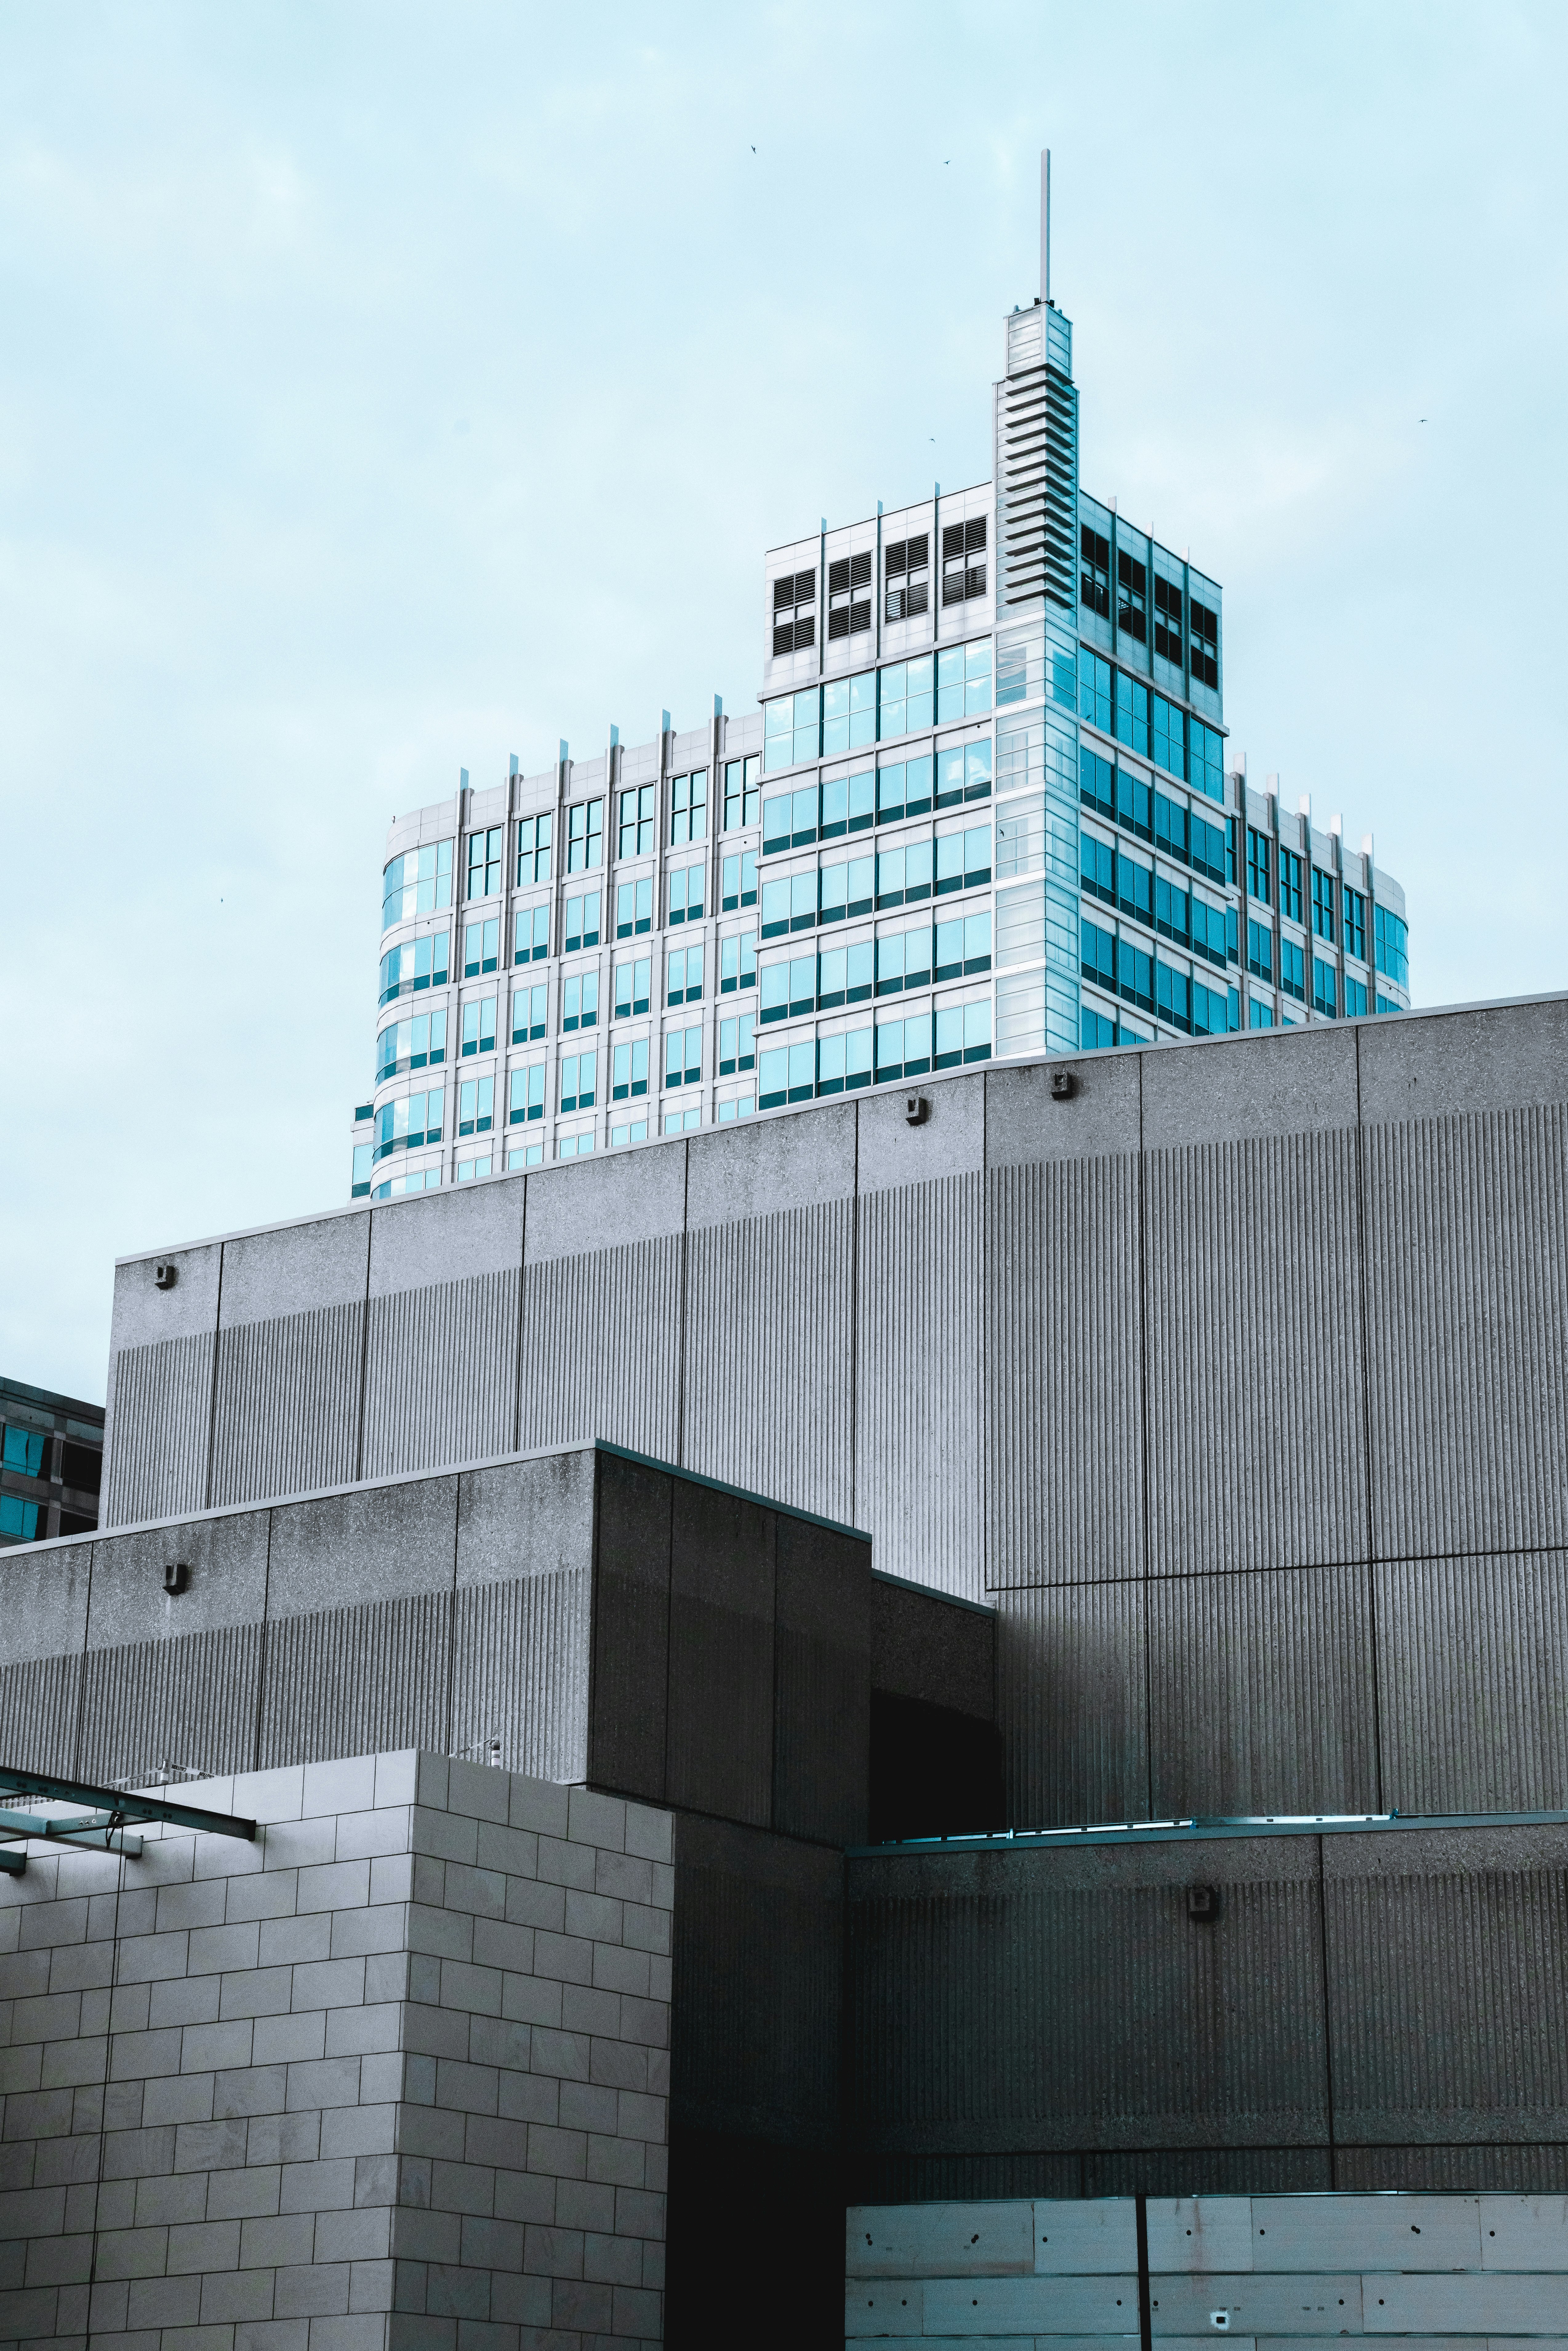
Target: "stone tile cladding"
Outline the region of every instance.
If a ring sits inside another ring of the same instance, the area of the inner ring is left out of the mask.
[[[258,1819],[256,1843],[153,1829],[139,1859],[31,1844],[26,1875],[0,1881],[0,2344],[50,2342],[117,2351],[574,2351],[662,2342],[673,1855],[668,1813],[430,1754],[404,1752],[325,1762],[181,1788],[188,1802]]]

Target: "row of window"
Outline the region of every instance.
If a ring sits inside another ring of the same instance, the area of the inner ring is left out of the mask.
[[[1115,569],[1115,614],[1117,630],[1139,643],[1148,643],[1149,584],[1147,566],[1127,549],[1117,549]],[[1081,523],[1081,606],[1100,618],[1110,618],[1112,603],[1110,539],[1087,523]],[[1154,580],[1154,640],[1155,653],[1179,670],[1183,665],[1183,590],[1179,581],[1156,574]],[[1218,689],[1218,614],[1194,596],[1188,599],[1190,674],[1201,684]]]
[[[988,910],[936,925],[926,922],[900,930],[883,926],[877,934],[839,946],[768,959],[762,966],[758,1013],[763,1023],[877,998],[988,971],[991,967],[991,917]]]
[[[1158,847],[1167,856],[1221,885],[1236,883],[1235,819],[1224,819],[1213,823],[1194,809],[1153,787],[1134,771],[1113,766],[1085,744],[1079,747],[1079,797],[1082,805],[1134,837]]]
[[[828,632],[830,643],[869,632],[874,587],[873,552],[865,550],[831,560],[828,568]],[[887,544],[883,552],[885,619],[894,622],[923,615],[929,608],[929,533],[920,533]],[[986,594],[988,518],[983,516],[944,527],[942,533],[942,602],[946,608]],[[777,577],[771,586],[772,653],[776,657],[810,649],[816,643],[816,570],[814,567]]]
[[[883,763],[854,772],[811,780],[789,792],[768,796],[764,801],[762,853],[768,854],[890,822],[989,798],[992,787],[992,746],[988,737],[946,747],[910,760]]]
[[[375,1081],[378,1086],[392,1077],[445,1062],[447,1051],[447,1012],[444,1008],[386,1024],[377,1036]],[[701,943],[668,950],[664,957],[664,1001],[667,1007],[696,1002],[704,998],[706,948]],[[601,975],[596,970],[562,976],[559,1027],[565,1034],[598,1025]],[[650,1009],[652,956],[617,959],[612,967],[614,1018],[637,1017]],[[757,985],[757,935],[745,933],[717,941],[719,995],[748,990]],[[495,1050],[498,997],[471,998],[460,1008],[460,1058]],[[513,989],[511,1042],[536,1041],[548,1032],[548,983],[518,984]]]
[[[383,869],[382,929],[451,905],[454,843],[449,840],[402,853]],[[556,872],[556,811],[543,811],[517,820],[515,887],[528,888],[550,883]],[[707,770],[699,768],[669,778],[669,843],[678,847],[705,840],[707,823]],[[565,861],[559,871],[567,876],[600,868],[603,855],[603,800],[598,798],[571,805],[566,811]],[[619,792],[618,853],[622,857],[653,852],[659,788],[649,784]],[[498,825],[475,831],[466,839],[465,896],[472,901],[500,893],[506,826]],[[724,827],[727,830],[757,823],[759,813],[760,755],[725,763]]]
[[[1250,825],[1247,836],[1247,891],[1249,898],[1272,905],[1277,889],[1280,913],[1305,927],[1303,858]],[[1333,945],[1342,928],[1344,952],[1366,962],[1366,895],[1315,864],[1311,871],[1311,925],[1313,935]],[[1391,909],[1375,903],[1372,909],[1375,967],[1402,988],[1408,988],[1407,924]]]
[[[991,1003],[988,996],[965,1001],[939,1000],[897,1017],[832,1033],[813,1033],[760,1051],[758,1071],[758,1103],[762,1110],[844,1092],[990,1059],[992,1048]]]
[[[765,704],[764,772],[842,753],[963,718],[987,714],[992,706],[992,651],[988,637],[846,678],[831,681]]]
[[[992,878],[991,825],[984,824],[908,839],[895,846],[841,860],[821,858],[800,871],[764,879],[761,894],[761,935],[767,938],[987,884]],[[998,839],[1010,841],[1021,820],[1009,814],[998,819]]]
[[[370,1196],[380,1201],[440,1186],[441,1172],[437,1165],[388,1176],[371,1190],[368,1146],[355,1152],[353,1194],[356,1198]],[[485,1178],[497,1171],[498,1148],[476,1144],[455,1158],[454,1181],[460,1184]],[[613,1148],[646,1141],[650,1133],[647,1112],[638,1115],[612,1116],[608,1128],[608,1142]],[[753,1116],[756,1107],[755,1092],[741,1092],[715,1104],[715,1123],[725,1123]],[[660,1123],[665,1136],[696,1130],[702,1122],[699,1105],[665,1111]],[[508,1148],[504,1161],[507,1172],[517,1172],[543,1165],[544,1144],[527,1143]],[[592,1155],[595,1140],[592,1129],[557,1138],[556,1155],[559,1161]],[[0,1532],[21,1532],[26,1511],[35,1513],[26,1526],[26,1539],[33,1538],[38,1506],[17,1504],[15,1512],[0,1518]],[[89,1522],[70,1520],[62,1513],[62,1532],[89,1531]]]
[[[382,956],[377,1005],[383,1007],[396,999],[449,983],[449,934],[444,931],[405,942]],[[595,889],[566,898],[559,952],[570,954],[599,946],[602,935],[603,892]],[[666,876],[666,927],[679,927],[706,918],[706,869],[700,864],[674,870]],[[621,940],[651,934],[654,926],[653,879],[650,876],[615,887],[613,935]],[[498,971],[501,964],[501,918],[492,915],[463,926],[461,976],[468,979]],[[757,904],[758,898],[757,852],[746,851],[723,859],[720,912],[737,912]],[[549,909],[544,904],[516,911],[512,962],[518,967],[548,958],[549,951]]]
[[[1173,966],[1135,938],[1109,932],[1085,916],[1081,922],[1081,975],[1086,980],[1186,1033],[1198,1035],[1223,1033],[1239,1027],[1239,993],[1237,987],[1213,987],[1198,976]]]
[[[1239,960],[1239,925],[1235,907],[1214,904],[1155,870],[1121,846],[1102,841],[1086,831],[1080,837],[1081,886],[1085,893],[1218,966]]]
[[[1079,714],[1082,718],[1213,800],[1224,800],[1223,735],[1085,648],[1079,655]]]
[[[383,870],[382,932],[396,923],[444,908],[451,904],[453,842],[451,839],[405,852],[389,862]]]

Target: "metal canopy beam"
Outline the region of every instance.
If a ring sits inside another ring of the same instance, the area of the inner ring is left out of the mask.
[[[138,1856],[142,1852],[142,1838],[119,1827],[106,1815],[89,1814],[53,1819],[38,1817],[0,1807],[0,1834],[42,1839]]]
[[[94,1813],[94,1819],[78,1823],[64,1822],[52,1824],[57,1832],[73,1828],[115,1831],[132,1822],[154,1823],[254,1842],[257,1828],[255,1820],[165,1802],[160,1798],[77,1782],[53,1775],[0,1766],[0,1793],[40,1797],[50,1801],[81,1806]]]

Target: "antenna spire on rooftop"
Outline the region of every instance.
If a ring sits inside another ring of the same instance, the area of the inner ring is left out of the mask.
[[[1050,275],[1050,222],[1051,151],[1043,150],[1040,156],[1040,299],[1049,304],[1051,298]]]

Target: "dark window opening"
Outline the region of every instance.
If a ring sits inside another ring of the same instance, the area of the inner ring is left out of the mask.
[[[1110,549],[1108,538],[1086,524],[1081,527],[1081,601],[1084,607],[1099,616],[1108,618],[1110,611],[1109,572],[1110,569]]]
[[[884,555],[885,618],[890,622],[918,616],[928,610],[929,566],[928,535],[924,533],[903,541],[889,543]]]
[[[1156,654],[1179,668],[1182,664],[1183,595],[1180,584],[1156,575],[1155,581],[1155,648]]]
[[[772,592],[772,650],[775,656],[810,648],[816,643],[816,572],[814,568],[774,579]]]
[[[943,606],[950,606],[984,594],[987,587],[987,517],[980,517],[943,528]]]
[[[829,641],[845,638],[869,630],[873,558],[870,550],[833,560],[829,566]]]
[[[1218,617],[1217,613],[1193,598],[1190,601],[1191,667],[1193,678],[1212,688],[1218,688]]]
[[[1140,643],[1146,642],[1146,568],[1125,550],[1117,550],[1117,626]]]

